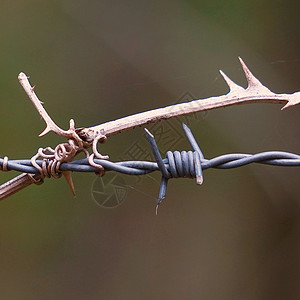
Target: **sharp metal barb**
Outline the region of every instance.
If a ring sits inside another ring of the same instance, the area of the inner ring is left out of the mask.
[[[168,178],[170,175],[168,171],[165,166],[160,154],[160,153],[153,135],[148,131],[150,130],[145,129],[146,135],[148,141],[154,157],[163,175]]]
[[[197,151],[199,154],[201,159],[204,159],[204,157],[203,153],[200,148],[190,128],[184,123],[182,123],[182,126],[186,136],[188,140],[194,151]]]
[[[183,123],[182,125],[186,136],[190,144],[195,152],[195,162],[196,180],[197,184],[200,184],[200,186],[203,182],[203,173],[201,165],[201,160],[205,159],[204,158],[203,152],[201,150],[191,130],[187,125]]]

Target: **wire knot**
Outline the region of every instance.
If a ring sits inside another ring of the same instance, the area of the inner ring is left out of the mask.
[[[170,175],[166,178],[199,178],[201,175],[201,165],[200,154],[196,151],[180,151],[182,152],[176,151],[172,152],[171,150],[166,153],[165,166]]]
[[[157,163],[158,167],[162,174],[158,199],[156,209],[156,213],[157,215],[159,205],[166,196],[167,183],[170,178],[177,178],[181,177],[196,178],[197,184],[203,184],[203,174],[201,164],[201,160],[203,160],[204,156],[190,129],[187,125],[183,123],[183,129],[186,136],[194,151],[173,151],[168,151],[164,160],[162,158],[154,137],[147,129],[145,129],[150,147],[154,157]]]

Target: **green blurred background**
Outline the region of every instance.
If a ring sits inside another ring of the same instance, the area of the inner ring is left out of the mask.
[[[77,196],[72,196],[64,180],[47,180],[43,186],[32,186],[0,203],[0,299],[300,299],[300,244],[299,169],[251,165],[238,169],[205,171],[203,186],[199,187],[190,179],[171,180],[167,195],[157,217],[154,212],[159,185],[160,174],[136,180],[123,175],[120,180],[127,182],[126,200],[113,209],[101,208],[93,199],[95,174],[74,174]],[[145,110],[169,105],[182,100],[188,95],[201,98],[227,93],[228,89],[217,71],[222,68],[234,81],[245,86],[246,82],[236,56],[240,55],[259,79],[274,92],[291,93],[300,89],[300,48],[299,1],[173,1],[89,1],[67,0],[31,1],[1,0],[0,5],[0,58],[1,142],[0,155],[12,158],[29,158],[41,147],[54,146],[63,140],[51,133],[42,138],[37,137],[45,126],[17,81],[19,71],[26,72],[49,113],[61,127],[67,128],[69,119],[74,118],[78,127],[93,125]],[[192,117],[189,124],[207,157],[233,152],[257,152],[271,150],[283,150],[300,153],[299,126],[300,106],[281,111],[279,104],[252,104],[221,109]],[[132,144],[144,139],[143,127],[109,138],[100,150],[115,160],[125,157]],[[182,135],[179,123],[176,119],[162,124]],[[191,149],[187,141],[182,137],[171,150]],[[8,172],[0,174],[2,183],[18,173]],[[158,143],[163,149],[163,139]]]

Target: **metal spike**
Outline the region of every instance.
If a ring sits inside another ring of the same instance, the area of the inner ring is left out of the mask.
[[[158,166],[162,173],[164,177],[169,178],[170,176],[169,172],[168,171],[165,166],[158,148],[154,137],[153,134],[150,133],[149,130],[145,129],[146,135],[148,141],[154,157],[158,165]]]
[[[157,203],[156,208],[156,215],[158,214],[158,210],[159,206],[164,198],[166,197],[166,193],[168,181],[168,178],[167,178],[163,176],[162,176],[160,184],[159,194]]]
[[[145,129],[147,139],[150,145],[153,155],[162,174],[162,178],[161,179],[159,192],[157,204],[156,209],[156,216],[158,212],[158,208],[163,199],[165,198],[166,194],[168,180],[170,176],[170,174],[165,165],[163,161],[156,143],[154,136],[148,131],[150,130]]]
[[[204,157],[203,153],[200,148],[190,128],[184,123],[182,123],[182,126],[185,134],[188,140],[194,151],[195,151],[199,153],[201,159],[204,159]]]
[[[183,129],[188,140],[190,144],[195,152],[194,156],[195,166],[196,178],[196,182],[199,186],[200,185],[203,183],[203,173],[201,165],[201,159],[204,159],[204,157],[203,153],[200,148],[190,128],[184,123],[182,123]]]
[[[200,185],[203,183],[203,172],[201,166],[200,156],[198,152],[194,152],[195,169],[196,177],[196,182],[199,186]]]

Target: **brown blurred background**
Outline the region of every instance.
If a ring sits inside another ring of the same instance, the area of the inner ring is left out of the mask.
[[[204,171],[204,186],[198,187],[192,179],[171,180],[165,200],[157,217],[154,212],[159,185],[159,174],[137,179],[120,176],[117,181],[126,188],[122,190],[122,204],[113,208],[100,207],[103,196],[115,193],[114,187],[90,174],[74,174],[77,195],[74,199],[64,181],[51,179],[41,186],[32,186],[0,203],[0,299],[300,299],[300,243],[299,168],[291,168],[251,165],[237,169]],[[20,71],[26,72],[49,113],[61,127],[67,128],[69,119],[74,118],[78,127],[93,125],[145,110],[169,105],[192,97],[201,98],[227,93],[227,87],[217,71],[222,68],[234,81],[245,86],[246,82],[236,56],[240,55],[259,79],[274,92],[289,93],[300,90],[299,19],[299,5],[297,1],[173,1],[97,1],[61,0],[37,1],[0,1],[0,43],[1,156],[7,155],[11,158],[30,158],[39,147],[54,146],[63,140],[52,133],[38,139],[44,125],[16,79]],[[280,105],[253,104],[220,109],[191,117],[188,122],[207,158],[233,152],[252,153],[270,150],[282,150],[300,153],[299,132],[300,105],[280,112]],[[126,158],[135,144],[142,142],[143,155],[148,151],[144,138],[143,127],[111,138],[100,150],[115,160]],[[177,143],[165,145],[170,150],[189,150],[190,146],[183,136],[177,119],[149,129],[171,128]],[[0,173],[2,183],[18,173]],[[164,153],[164,138],[158,142]],[[136,160],[142,156],[136,153]]]

